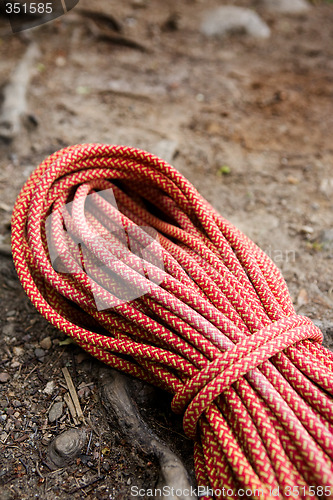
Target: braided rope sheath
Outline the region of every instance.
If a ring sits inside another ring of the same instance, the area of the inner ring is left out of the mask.
[[[273,262],[250,240],[216,212],[184,177],[171,166],[152,154],[132,148],[97,144],[87,144],[66,148],[50,156],[32,173],[16,201],[12,221],[12,246],[14,262],[22,285],[34,305],[47,320],[71,337],[89,353],[113,367],[163,388],[174,394],[172,406],[175,412],[184,413],[184,430],[195,442],[194,453],[197,481],[205,500],[212,497],[242,498],[241,490],[253,498],[266,498],[287,498],[296,490],[301,498],[333,497],[333,375],[333,355],[321,345],[322,334],[309,319],[296,315],[285,282]],[[145,260],[128,250],[128,243],[120,236],[150,248],[149,258]],[[132,300],[124,300],[124,286],[134,287],[136,295]],[[153,241],[144,227],[154,228],[158,238]],[[157,265],[158,255],[162,258],[163,267]]]

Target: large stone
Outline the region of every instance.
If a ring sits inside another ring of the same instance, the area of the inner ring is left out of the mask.
[[[81,450],[85,443],[86,437],[86,432],[82,429],[69,429],[56,437],[50,444],[48,450],[48,465],[53,469],[59,468],[69,464],[78,456]]]
[[[268,38],[270,35],[270,29],[266,23],[259,17],[257,13],[250,9],[233,6],[222,6],[207,12],[201,26],[201,32],[207,36],[224,36],[229,33],[244,33],[257,38]]]

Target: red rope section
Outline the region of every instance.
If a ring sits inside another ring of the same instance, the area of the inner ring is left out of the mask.
[[[197,480],[201,498],[288,498],[293,495],[308,499],[333,497],[333,376],[333,355],[321,345],[322,335],[310,320],[295,313],[285,282],[273,262],[250,240],[216,212],[178,171],[154,155],[133,148],[96,144],[89,144],[66,148],[50,156],[31,175],[17,199],[12,220],[12,245],[14,261],[21,283],[32,302],[45,318],[72,338],[89,353],[111,366],[163,388],[174,395],[172,406],[175,412],[184,413],[184,431],[195,440],[194,455]]]

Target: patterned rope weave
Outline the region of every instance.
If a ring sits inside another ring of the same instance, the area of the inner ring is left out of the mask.
[[[333,497],[333,355],[322,346],[322,334],[309,319],[296,315],[285,282],[273,262],[250,240],[215,211],[180,173],[156,156],[133,148],[96,144],[87,144],[70,147],[51,155],[30,175],[15,204],[12,221],[12,245],[14,262],[23,287],[34,305],[51,323],[71,337],[84,349],[107,364],[165,389],[173,394],[172,410],[184,414],[184,431],[195,440],[194,457],[198,485],[207,489],[202,498],[220,497],[241,498],[243,488],[255,498],[273,498],[278,487],[280,498],[289,498],[295,486],[301,498]],[[128,240],[150,248],[147,259],[128,249]],[[129,282],[137,293],[131,300],[124,300],[123,292]],[[159,238],[152,243],[147,227],[155,229]],[[157,264],[158,256],[162,259],[163,267]]]

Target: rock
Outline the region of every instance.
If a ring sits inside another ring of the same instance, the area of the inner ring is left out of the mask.
[[[34,352],[36,357],[41,361],[43,361],[43,360],[45,356],[45,352],[44,350],[40,348],[36,348]]]
[[[162,139],[162,140],[158,142],[155,146],[156,147],[151,148],[153,153],[155,154],[168,163],[172,163],[174,157],[175,157],[177,150],[178,144],[176,141],[167,139]]]
[[[7,323],[2,329],[2,331],[3,335],[7,336],[12,337],[15,335],[15,325],[12,323]]]
[[[62,416],[63,410],[63,402],[61,401],[53,404],[49,412],[48,417],[50,423],[52,423],[54,422]]]
[[[262,4],[269,10],[273,12],[296,14],[300,14],[306,12],[310,9],[310,4],[305,0],[262,0]]]
[[[323,345],[332,351],[333,351],[333,323],[328,320],[317,320],[315,319],[311,321],[322,331],[324,339],[323,341]]]
[[[45,394],[50,395],[52,394],[55,388],[55,383],[52,379],[52,381],[48,381],[43,391]]]
[[[7,439],[8,437],[8,433],[4,432],[3,431],[0,435],[0,441],[4,443]]]
[[[45,337],[47,338],[42,339],[39,344],[42,349],[49,350],[52,346],[52,341],[50,337]]]
[[[84,361],[88,359],[89,359],[89,354],[87,352],[83,351],[81,351],[76,357],[76,361],[79,365],[80,364]]]
[[[206,36],[224,36],[229,33],[245,33],[253,37],[267,39],[270,35],[270,29],[266,23],[253,11],[249,9],[233,6],[222,6],[207,12],[199,30]]]
[[[299,228],[299,232],[303,234],[313,234],[314,232],[314,231],[313,227],[305,225],[304,225]]]
[[[10,377],[10,376],[7,372],[4,372],[0,373],[0,383],[5,383],[9,381]]]
[[[323,178],[320,183],[319,190],[320,192],[329,198],[332,196],[333,192],[333,178]]]
[[[297,306],[300,307],[309,303],[309,299],[307,290],[305,288],[301,288],[298,295],[297,300]]]
[[[333,248],[333,229],[325,229],[320,233],[319,240],[322,245],[323,249],[328,250],[332,250]]]
[[[24,353],[24,349],[22,347],[14,346],[13,348],[13,352],[14,356],[17,356],[18,357],[23,355]]]
[[[50,444],[48,450],[48,463],[52,469],[63,467],[73,461],[77,457],[85,443],[86,439],[86,432],[82,429],[69,429],[56,437]]]

